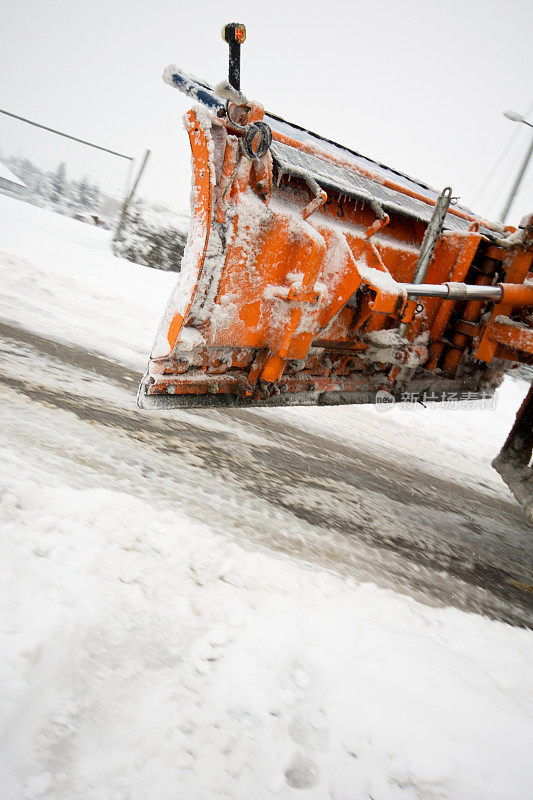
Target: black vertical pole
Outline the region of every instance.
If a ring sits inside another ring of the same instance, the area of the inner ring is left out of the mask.
[[[246,35],[246,29],[244,25],[236,23],[230,23],[225,25],[222,31],[222,38],[229,44],[229,58],[228,79],[231,86],[238,91],[240,91],[240,56],[241,44],[245,41]]]
[[[240,53],[241,45],[232,41],[229,45],[229,59],[228,80],[232,87],[239,91],[240,91]]]

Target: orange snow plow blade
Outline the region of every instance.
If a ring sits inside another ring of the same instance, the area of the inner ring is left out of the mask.
[[[189,237],[177,285],[166,310],[139,395],[141,407],[352,403],[371,402],[383,390],[398,400],[414,393],[436,400],[445,392],[461,393],[469,398],[493,392],[510,361],[533,363],[532,307],[533,218],[525,218],[518,230],[490,223],[451,203],[450,190],[439,195],[423,185],[268,115],[256,104],[227,104],[224,117],[197,106],[185,116],[193,157],[192,216]]]

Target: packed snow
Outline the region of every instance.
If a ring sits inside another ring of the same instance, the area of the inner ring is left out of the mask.
[[[198,521],[147,504],[130,495],[102,490],[70,490],[3,475],[4,553],[1,568],[4,595],[1,715],[3,721],[1,781],[5,800],[24,798],[260,798],[301,796],[311,798],[526,798],[530,786],[531,720],[526,699],[532,689],[530,633],[453,610],[434,611],[376,588],[309,571],[288,560],[248,551],[215,535]]]
[[[60,451],[39,450],[39,427],[32,433],[26,422],[37,402],[23,397],[15,407],[11,388],[0,387],[0,400],[5,408],[0,469],[1,604],[0,795],[4,800],[127,800],[291,798],[351,800],[528,798],[533,779],[532,632],[451,608],[433,608],[374,585],[328,573],[291,557],[242,546],[221,514],[215,525],[191,499],[178,475],[172,503],[125,489],[92,487],[86,477],[92,465],[80,455],[78,468],[65,475]],[[62,343],[79,346],[141,372],[176,276],[113,258],[109,249],[109,232],[0,196],[0,320]],[[508,492],[490,466],[524,393],[523,383],[506,380],[493,409],[408,410],[406,403],[386,411],[372,408],[267,409],[264,417],[320,431],[328,439],[356,442],[362,452],[393,451],[400,463],[417,458],[437,473],[453,462],[457,480],[481,486],[495,497],[508,498]],[[90,420],[79,422],[68,411],[46,410],[81,436],[75,444],[83,454]],[[2,369],[16,372],[11,354]],[[20,373],[29,362],[20,350]],[[111,392],[105,402],[125,402]],[[190,482],[202,479],[199,466]]]

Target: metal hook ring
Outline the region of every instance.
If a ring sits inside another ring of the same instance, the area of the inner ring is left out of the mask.
[[[265,122],[259,121],[246,126],[240,142],[242,151],[248,158],[255,160],[259,159],[266,154],[272,142],[272,132],[269,126]]]

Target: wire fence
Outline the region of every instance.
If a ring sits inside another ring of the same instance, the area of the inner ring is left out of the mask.
[[[131,181],[135,158],[116,149],[92,142],[0,108],[0,190],[42,206],[50,207],[57,211],[74,216],[88,214],[114,224]]]

